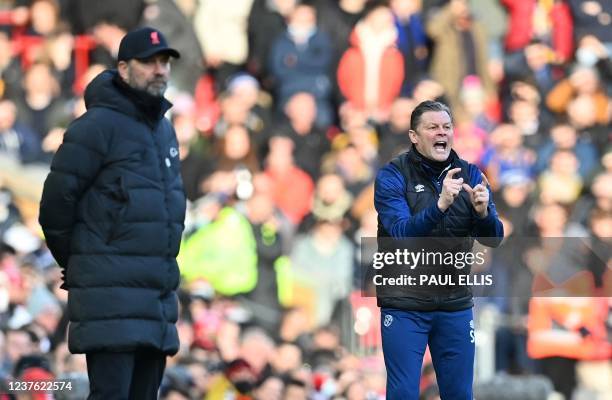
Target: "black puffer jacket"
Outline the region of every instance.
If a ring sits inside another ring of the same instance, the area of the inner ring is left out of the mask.
[[[66,132],[63,143],[54,157],[50,173],[45,182],[40,211],[40,220],[49,248],[65,273],[64,287],[68,289],[69,335],[69,350],[75,353],[99,351],[129,351],[143,347],[154,348],[168,354],[177,353],[179,343],[175,324],[178,315],[178,304],[175,292],[179,282],[179,272],[176,260],[183,228],[186,202],[181,179],[177,140],[173,128],[163,114],[172,105],[165,100],[157,115],[147,115],[112,82],[117,71],[104,71],[88,87],[84,96],[88,112],[72,123]]]

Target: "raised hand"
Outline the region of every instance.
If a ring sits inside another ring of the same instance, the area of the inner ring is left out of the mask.
[[[442,189],[437,203],[438,207],[442,212],[448,209],[458,195],[461,190],[463,182],[463,178],[454,179],[454,175],[461,171],[461,168],[456,168],[449,170],[442,184]]]
[[[488,180],[485,175],[481,173],[483,183],[478,184],[473,188],[464,182],[462,186],[470,196],[471,203],[479,217],[484,218],[488,215],[489,189],[487,188],[489,184]]]

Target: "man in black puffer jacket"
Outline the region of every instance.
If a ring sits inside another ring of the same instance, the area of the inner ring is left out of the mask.
[[[164,97],[170,71],[170,57],[179,58],[178,52],[168,46],[162,33],[148,27],[129,32],[121,41],[117,69],[103,72],[92,81],[85,93],[87,112],[70,125],[55,156],[45,183],[40,209],[40,221],[48,246],[64,273],[64,287],[69,293],[68,302],[69,324],[68,343],[71,353],[86,353],[91,392],[88,399],[155,399],[165,366],[166,356],[177,353],[179,344],[176,327],[178,304],[175,291],[179,283],[179,272],[176,260],[183,228],[186,202],[181,178],[177,141],[173,127],[163,114],[172,106]]]

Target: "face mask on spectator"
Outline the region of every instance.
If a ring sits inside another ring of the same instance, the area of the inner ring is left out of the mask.
[[[589,67],[590,67],[594,66],[597,62],[598,60],[598,56],[593,52],[587,48],[579,48],[576,52],[576,58],[579,64]]]
[[[303,42],[307,41],[311,37],[316,33],[316,27],[312,26],[306,26],[288,25],[288,31],[291,36],[298,41]]]

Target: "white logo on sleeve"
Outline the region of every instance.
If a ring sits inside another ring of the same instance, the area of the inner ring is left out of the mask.
[[[392,315],[386,314],[388,315],[385,315],[384,321],[383,323],[385,327],[389,327],[392,323],[393,322],[393,318]]]
[[[424,190],[424,185],[420,184],[416,185],[414,186],[416,187],[414,187],[417,193],[419,192],[423,192]]]
[[[174,158],[178,155],[178,151],[177,148],[173,147],[170,147],[169,152],[170,156],[173,158]]]
[[[474,343],[475,342],[474,325],[474,321],[472,320],[471,319],[469,323],[470,329],[470,339],[471,337],[470,343]]]

